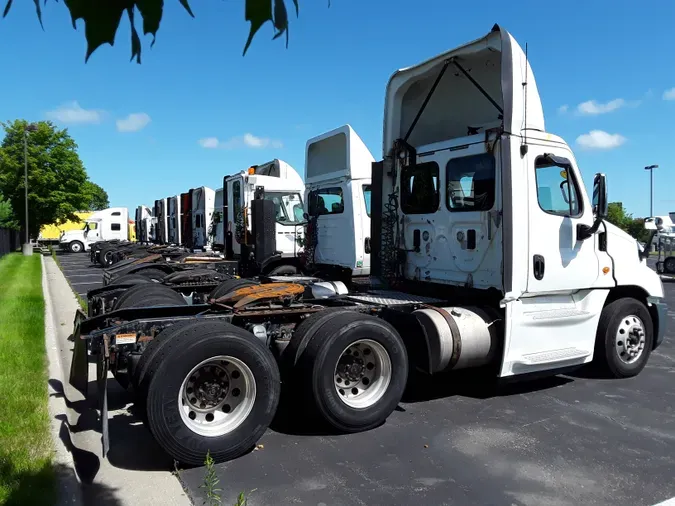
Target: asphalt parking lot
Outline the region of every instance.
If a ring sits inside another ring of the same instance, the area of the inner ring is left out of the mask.
[[[223,504],[234,504],[239,492],[248,493],[249,506],[275,506],[301,504],[318,506],[369,505],[576,505],[580,504],[650,506],[675,496],[675,297],[675,283],[664,281],[670,312],[666,342],[654,352],[646,369],[636,378],[625,380],[604,380],[574,375],[520,383],[498,390],[474,374],[457,374],[436,378],[433,382],[411,386],[399,407],[382,427],[355,435],[317,434],[303,425],[303,412],[291,413],[294,424],[276,424],[260,442],[260,448],[234,461],[216,466]],[[150,470],[170,465],[142,426],[124,429],[111,422],[111,440],[133,433],[135,440],[124,445],[129,455],[112,454],[112,464]],[[101,285],[101,269],[90,266],[88,255],[60,254],[59,262],[75,290],[85,297],[87,291]],[[180,480],[195,505],[205,504],[204,468],[179,470]]]
[[[66,276],[72,287],[80,296],[86,300],[86,295],[87,291],[103,286],[102,277],[102,267],[91,264],[89,253],[79,253],[57,252],[57,257],[62,270]]]

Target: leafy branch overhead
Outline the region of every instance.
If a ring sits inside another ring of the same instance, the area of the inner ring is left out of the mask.
[[[87,43],[85,63],[100,46],[107,43],[113,46],[120,23],[125,12],[131,28],[131,60],[141,64],[142,43],[137,30],[137,14],[141,16],[143,35],[153,35],[151,46],[155,43],[164,11],[164,0],[116,0],[112,1],[76,0],[63,0],[70,13],[74,29],[78,20],[83,20],[85,27],[85,36]],[[285,0],[245,0],[245,18],[250,24],[250,29],[243,53],[245,55],[254,37],[261,27],[270,20],[275,30],[274,40],[286,34],[286,46],[288,46],[288,15]],[[189,4],[189,0],[178,0],[187,13],[194,18],[195,16]],[[42,9],[39,0],[33,0],[39,21],[42,27]],[[3,18],[8,15],[14,0],[7,0],[3,14]],[[298,0],[292,0],[297,18],[299,12]]]

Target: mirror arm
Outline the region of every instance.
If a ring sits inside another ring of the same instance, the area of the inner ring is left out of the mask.
[[[593,236],[597,231],[599,227],[603,220],[602,216],[597,216],[592,226],[589,226],[585,224],[577,224],[577,239],[582,241],[587,239]]]

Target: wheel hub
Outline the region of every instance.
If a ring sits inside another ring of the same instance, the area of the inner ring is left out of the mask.
[[[624,362],[629,364],[635,362],[642,355],[646,340],[646,336],[643,322],[639,317],[632,315],[623,319],[618,327],[615,341],[616,349],[620,359]]]
[[[353,343],[344,350],[335,367],[334,384],[336,391],[344,403],[353,408],[367,408],[376,403],[385,393],[391,380],[392,368],[391,360],[385,348],[378,342],[368,339],[362,339]]]
[[[355,382],[360,381],[364,374],[365,366],[363,359],[354,356],[350,354],[348,355],[343,355],[338,365],[338,375],[344,380]]]
[[[230,432],[240,425],[252,410],[256,395],[255,379],[249,367],[239,359],[229,356],[218,356],[206,360],[194,367],[185,378],[181,387],[178,399],[181,419],[190,430],[203,436],[219,436]]]

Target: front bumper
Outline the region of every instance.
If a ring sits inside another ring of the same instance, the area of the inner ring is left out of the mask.
[[[668,317],[668,305],[661,299],[653,301],[649,301],[654,308],[656,314],[654,344],[654,349],[664,342],[667,325]]]

